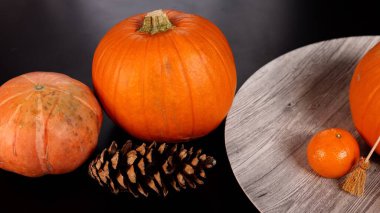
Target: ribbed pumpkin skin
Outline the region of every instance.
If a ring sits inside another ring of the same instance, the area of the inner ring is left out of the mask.
[[[132,135],[143,140],[172,142],[183,141],[203,136],[207,134],[218,126],[226,115],[232,103],[236,87],[236,73],[233,55],[225,37],[219,29],[209,21],[201,17],[176,11],[165,11],[175,28],[152,35],[144,33],[138,31],[142,24],[145,14],[137,15],[126,19],[115,26],[104,36],[96,50],[93,62],[93,82],[97,93],[106,111],[110,117]]]
[[[353,75],[350,86],[350,106],[353,119],[355,126],[360,134],[370,146],[373,146],[380,134],[380,43],[379,43],[369,51],[361,60],[357,66]],[[377,146],[376,152],[380,155],[380,146]]]
[[[62,74],[47,72],[33,72],[16,77],[3,84],[0,88],[0,168],[30,177],[36,177],[48,174],[60,174],[69,172],[80,166],[89,156],[96,147],[102,120],[102,111],[97,101],[88,87],[80,82]]]

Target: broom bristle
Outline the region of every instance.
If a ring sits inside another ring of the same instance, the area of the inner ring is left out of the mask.
[[[363,195],[366,178],[366,170],[370,167],[369,162],[365,161],[364,158],[361,158],[358,164],[354,170],[348,174],[342,186],[342,189],[351,194],[357,196],[359,196]]]

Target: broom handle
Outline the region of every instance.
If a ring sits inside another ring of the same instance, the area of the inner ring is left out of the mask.
[[[370,152],[367,156],[365,160],[365,162],[369,162],[369,160],[376,148],[380,142],[380,135],[372,148]]]

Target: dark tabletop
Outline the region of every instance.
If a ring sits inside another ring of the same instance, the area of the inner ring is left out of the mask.
[[[94,51],[99,41],[109,28],[123,19],[132,15],[161,8],[170,8],[198,14],[214,22],[225,34],[234,53],[237,69],[238,87],[259,68],[271,60],[293,49],[318,41],[334,38],[358,35],[375,35],[380,33],[378,6],[364,1],[349,2],[345,1],[325,1],[283,0],[211,0],[193,1],[167,0],[163,1],[133,0],[0,0],[0,84],[20,74],[38,70],[62,72],[91,86],[91,64]],[[197,190],[171,194],[168,198],[135,199],[125,194],[116,196],[106,192],[87,176],[86,166],[88,162],[73,173],[56,176],[47,176],[35,179],[24,177],[3,171],[0,172],[0,212],[166,212],[218,212],[232,208],[242,212],[252,212],[257,211],[239,186],[231,170],[224,145],[224,121],[217,129],[204,138],[188,143],[189,146],[201,147],[218,160],[217,166],[209,172],[207,184]],[[96,154],[113,140],[122,141],[130,137],[105,117]]]

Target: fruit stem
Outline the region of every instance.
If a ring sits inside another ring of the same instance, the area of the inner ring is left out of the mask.
[[[147,13],[147,14],[144,19],[141,28],[138,30],[139,32],[148,33],[152,35],[157,34],[155,33],[165,32],[173,28],[175,28],[174,27],[165,13],[160,9]]]
[[[40,90],[44,89],[44,86],[39,84],[38,84],[36,85],[35,86],[35,90]]]
[[[380,135],[372,148],[370,152],[367,156],[365,160],[365,162],[369,162],[370,157],[371,157],[379,143],[380,143]]]

